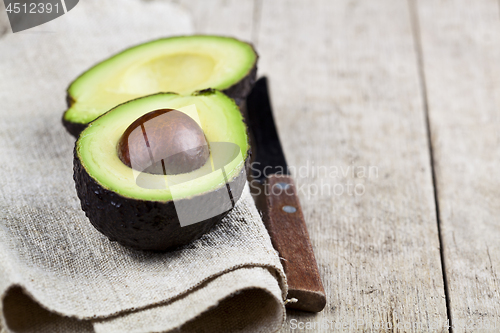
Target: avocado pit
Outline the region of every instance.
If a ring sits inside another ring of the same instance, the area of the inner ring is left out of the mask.
[[[118,156],[124,164],[138,171],[153,174],[174,175],[193,171],[203,166],[209,158],[209,150],[206,138],[202,129],[197,122],[183,112],[173,109],[159,109],[145,114],[133,122],[125,131],[119,141],[117,149]]]

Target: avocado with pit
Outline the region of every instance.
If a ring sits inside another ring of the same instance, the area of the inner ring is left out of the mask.
[[[205,234],[233,208],[240,197],[246,182],[246,174],[249,158],[249,146],[246,127],[239,109],[233,99],[216,90],[207,90],[187,95],[180,95],[173,93],[161,93],[140,98],[119,105],[90,123],[81,133],[75,145],[74,156],[74,178],[77,192],[82,207],[93,226],[111,240],[133,249],[160,251],[172,249],[189,243]]]
[[[233,38],[207,35],[195,35],[159,39],[127,49],[99,63],[88,70],[71,83],[67,91],[67,100],[68,108],[64,113],[62,121],[67,130],[76,137],[90,122],[117,105],[144,96],[161,92],[173,92],[184,95],[209,88],[220,90],[240,104],[249,93],[255,81],[258,55],[250,44]]]

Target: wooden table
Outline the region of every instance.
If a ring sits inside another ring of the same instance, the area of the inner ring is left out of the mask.
[[[264,1],[260,0],[177,0],[193,15],[197,32],[231,35],[253,42],[260,54],[259,73],[269,76],[277,122],[288,161],[296,169],[295,178],[301,188],[300,196],[328,298],[327,308],[318,315],[289,311],[284,332],[296,332],[309,327],[313,331],[378,331],[379,327],[398,332],[448,331],[448,318],[453,326],[452,332],[500,332],[500,75],[500,3],[496,0],[357,0]]]

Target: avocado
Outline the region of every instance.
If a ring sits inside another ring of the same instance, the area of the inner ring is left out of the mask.
[[[99,63],[85,72],[69,85],[67,92],[67,101],[68,107],[63,116],[62,121],[67,130],[76,137],[94,119],[117,105],[136,98],[160,92],[173,92],[186,95],[205,89],[211,88],[220,90],[240,104],[249,93],[255,81],[258,56],[252,45],[229,37],[202,35],[165,38],[131,47]]]
[[[74,155],[74,177],[76,189],[82,207],[93,226],[111,240],[133,249],[160,251],[168,250],[188,243],[200,237],[207,232],[231,210],[240,197],[246,182],[246,173],[249,161],[249,146],[246,127],[239,109],[233,99],[216,90],[206,90],[188,95],[180,95],[173,93],[160,93],[140,98],[121,104],[94,120],[83,130],[75,144]],[[194,140],[193,144],[184,146],[186,150],[195,149],[197,157],[187,162],[183,152],[160,154],[150,149],[163,144],[159,141],[154,143],[154,138],[162,138],[173,144],[174,139],[162,134],[165,128],[178,134],[180,141]],[[130,134],[137,128],[144,132],[143,146],[151,152],[149,167],[143,162],[134,164],[131,144],[138,144],[139,139]],[[175,172],[150,172],[148,168],[162,161],[175,165]],[[129,141],[129,157],[132,167],[123,161],[124,141]],[[204,141],[208,147],[209,157],[205,159],[203,149]],[[190,127],[186,134],[180,133]],[[171,118],[160,118],[171,114]],[[174,156],[172,160],[165,159]]]

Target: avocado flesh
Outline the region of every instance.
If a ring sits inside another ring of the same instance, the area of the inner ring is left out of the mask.
[[[249,148],[245,125],[240,112],[234,101],[218,91],[207,91],[198,94],[187,96],[165,93],[148,96],[122,104],[92,122],[81,134],[75,145],[74,172],[75,184],[82,208],[93,225],[109,238],[134,249],[162,251],[186,244],[208,232],[213,225],[219,221],[230,211],[230,207],[196,224],[181,226],[176,209],[180,204],[193,210],[207,211],[227,203],[228,189],[231,194],[232,206],[239,198],[246,181],[245,171]],[[210,162],[192,172],[176,175],[158,175],[142,173],[137,177],[137,172],[123,163],[118,157],[117,146],[120,138],[130,124],[143,115],[153,110],[164,108],[181,109],[189,105],[195,105],[199,119],[209,145],[214,147],[210,153]],[[216,148],[219,142],[233,143],[241,154],[236,157],[231,151],[227,159],[223,150],[218,152]],[[224,172],[214,166],[220,157],[225,157]]]
[[[72,134],[77,135],[88,123],[115,106],[136,98],[160,92],[173,92],[185,95],[208,88],[222,90],[232,98],[238,100],[244,99],[249,92],[255,80],[257,55],[251,45],[232,38],[216,36],[185,36],[160,39],[130,48],[94,66],[75,80],[68,89],[68,108],[63,117],[63,123]]]

